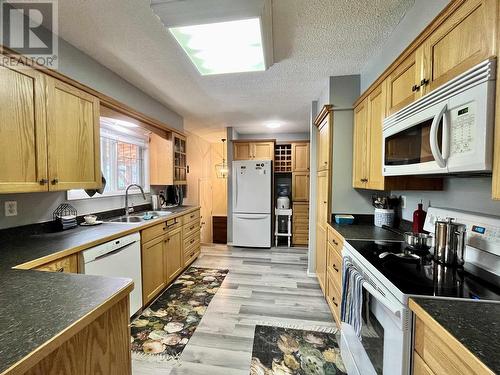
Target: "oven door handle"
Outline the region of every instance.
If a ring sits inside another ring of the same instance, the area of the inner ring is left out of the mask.
[[[401,311],[400,307],[386,298],[382,293],[375,289],[372,285],[365,281],[364,281],[362,285],[375,299],[381,303],[395,315],[399,318],[400,316],[401,318]]]
[[[440,168],[446,168],[446,161],[439,149],[438,140],[438,130],[441,119],[443,119],[443,153],[448,156],[448,150],[444,150],[448,147],[448,138],[445,114],[447,110],[447,104],[445,104],[440,111],[437,116],[434,117],[430,130],[430,145],[432,154],[436,162]]]

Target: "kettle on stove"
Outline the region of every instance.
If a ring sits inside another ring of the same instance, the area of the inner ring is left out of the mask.
[[[447,218],[447,221],[435,221],[435,236],[434,259],[441,264],[462,266],[464,264],[466,231],[466,225],[454,222],[455,218]]]

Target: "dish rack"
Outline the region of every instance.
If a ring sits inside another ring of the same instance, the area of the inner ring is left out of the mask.
[[[72,205],[65,203],[59,205],[53,213],[53,218],[55,225],[56,229],[61,230],[66,230],[74,228],[77,226],[77,211]]]

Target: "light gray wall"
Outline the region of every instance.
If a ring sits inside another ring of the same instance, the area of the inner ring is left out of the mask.
[[[309,140],[310,136],[310,132],[302,132],[300,133],[275,133],[269,134],[271,133],[253,134],[244,134],[238,133],[238,139],[276,139],[277,142],[290,142],[302,140]]]
[[[361,92],[365,91],[378,77],[400,54],[436,16],[449,2],[449,0],[415,0],[413,5],[407,12],[405,16],[396,27],[382,47],[379,50],[367,63],[361,71]]]
[[[395,191],[394,194],[407,196],[407,206],[402,211],[403,219],[412,220],[412,214],[418,202],[423,198],[425,206],[430,201],[433,206],[453,208],[485,213],[500,215],[500,202],[491,200],[491,177],[475,177],[459,178],[449,177],[445,179],[444,191],[438,192],[421,192]],[[417,0],[377,54],[366,64],[361,74],[361,91],[365,90],[430,22],[448,4],[449,0]]]
[[[113,72],[63,40],[59,41],[59,71],[64,74],[92,88],[118,100],[143,113],[181,131],[183,130],[183,118],[179,115],[126,81]],[[52,219],[52,213],[58,205],[66,201],[66,192],[55,192],[51,193],[40,193],[8,194],[0,195],[0,229],[17,226],[47,221]],[[70,201],[69,203],[77,209],[79,214],[86,214],[124,207],[124,197],[109,197],[87,200]],[[18,202],[18,215],[13,217],[4,217],[4,202],[13,200]],[[140,196],[134,196],[132,200],[134,204],[145,203]]]

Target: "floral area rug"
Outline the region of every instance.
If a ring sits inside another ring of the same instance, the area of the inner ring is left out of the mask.
[[[132,355],[134,359],[144,360],[157,362],[177,360],[196,329],[213,297],[222,283],[229,270],[207,269],[190,267],[138,317],[131,324]]]
[[[337,375],[347,374],[340,354],[336,331],[331,333],[294,329],[265,326],[257,325],[255,329],[250,375],[275,375],[279,374],[294,375]]]

